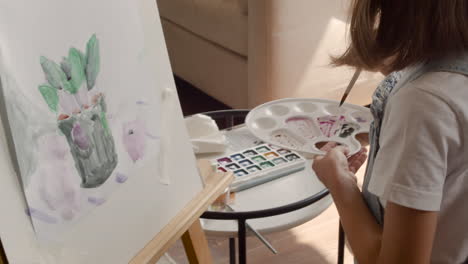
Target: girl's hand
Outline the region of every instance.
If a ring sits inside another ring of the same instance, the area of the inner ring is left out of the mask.
[[[346,147],[340,146],[336,146],[336,143],[329,143],[320,149],[327,152],[325,156],[319,156],[315,159],[312,167],[318,177],[326,187],[330,189],[337,185],[339,181],[347,179],[357,182],[355,174],[357,171],[363,164],[367,158],[366,151],[367,151],[364,147],[356,154],[349,158],[347,158],[349,151]]]

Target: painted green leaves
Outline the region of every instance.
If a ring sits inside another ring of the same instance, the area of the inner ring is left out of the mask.
[[[87,44],[86,51],[86,70],[87,84],[88,90],[90,90],[94,87],[96,80],[98,74],[100,69],[100,61],[99,46],[99,42],[95,34],[94,34],[88,42]]]
[[[81,110],[89,106],[88,97],[87,92],[95,87],[97,78],[100,70],[100,60],[99,41],[94,33],[86,45],[86,54],[73,47],[69,49],[68,56],[63,57],[60,65],[53,61],[43,56],[40,57],[40,63],[48,83],[44,85],[39,86],[39,90],[51,110],[57,112],[60,105],[60,111],[70,112],[70,107],[73,111]],[[64,98],[68,98],[77,102],[63,102]]]
[[[40,62],[40,63],[45,74],[47,80],[51,86],[57,88],[55,89],[61,90],[63,89],[68,91],[72,90],[71,84],[68,81],[67,77],[63,71],[58,64],[42,56],[41,55]]]
[[[48,85],[40,85],[39,88],[39,90],[47,104],[50,110],[54,112],[57,112],[58,108],[59,97],[58,96],[57,89]]]
[[[72,94],[76,94],[85,80],[86,78],[84,67],[85,59],[81,52],[75,48],[71,48],[69,51],[69,55],[68,58],[63,58],[61,65],[63,71],[67,77],[67,79],[71,85],[71,90],[67,91]]]

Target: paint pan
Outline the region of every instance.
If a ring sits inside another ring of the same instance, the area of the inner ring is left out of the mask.
[[[225,166],[225,167],[229,169],[230,170],[235,170],[240,169],[240,166],[239,165],[235,163],[232,163]]]
[[[245,160],[239,161],[238,163],[243,167],[249,166],[253,164],[253,162],[247,159]]]
[[[231,156],[232,159],[236,161],[238,161],[246,158],[241,154],[235,154]]]
[[[267,160],[262,156],[254,156],[256,157],[252,157],[252,160],[257,163]]]
[[[220,172],[232,171],[236,177],[231,186],[231,191],[240,191],[290,174],[298,171],[304,169],[305,165],[305,159],[301,157],[298,153],[284,149],[273,148],[268,146],[266,143],[252,148],[218,158],[214,161],[218,166],[217,170]]]
[[[272,159],[280,156],[279,155],[279,154],[275,152],[267,152],[269,153],[264,153],[263,156],[264,156],[268,159]]]
[[[241,177],[249,174],[248,173],[246,170],[241,169],[234,172],[234,173],[237,177]]]
[[[258,153],[263,153],[271,150],[270,149],[268,146],[264,145],[262,146],[256,148],[256,149]]]
[[[248,157],[252,157],[258,155],[258,154],[259,153],[254,150],[248,150],[243,152],[244,156]]]

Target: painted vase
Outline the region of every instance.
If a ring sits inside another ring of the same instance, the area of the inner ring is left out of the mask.
[[[84,110],[80,113],[72,115],[66,119],[58,121],[58,127],[65,136],[69,145],[71,153],[74,159],[75,166],[82,180],[81,187],[86,188],[96,188],[103,184],[110,176],[114,170],[118,161],[118,157],[116,153],[114,140],[106,118],[106,109],[105,98],[101,95],[93,106]]]

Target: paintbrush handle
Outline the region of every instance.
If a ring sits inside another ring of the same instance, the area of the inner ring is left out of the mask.
[[[350,92],[354,86],[362,71],[362,68],[357,68],[345,91],[344,95],[343,95],[339,105],[341,107],[347,98]]]

